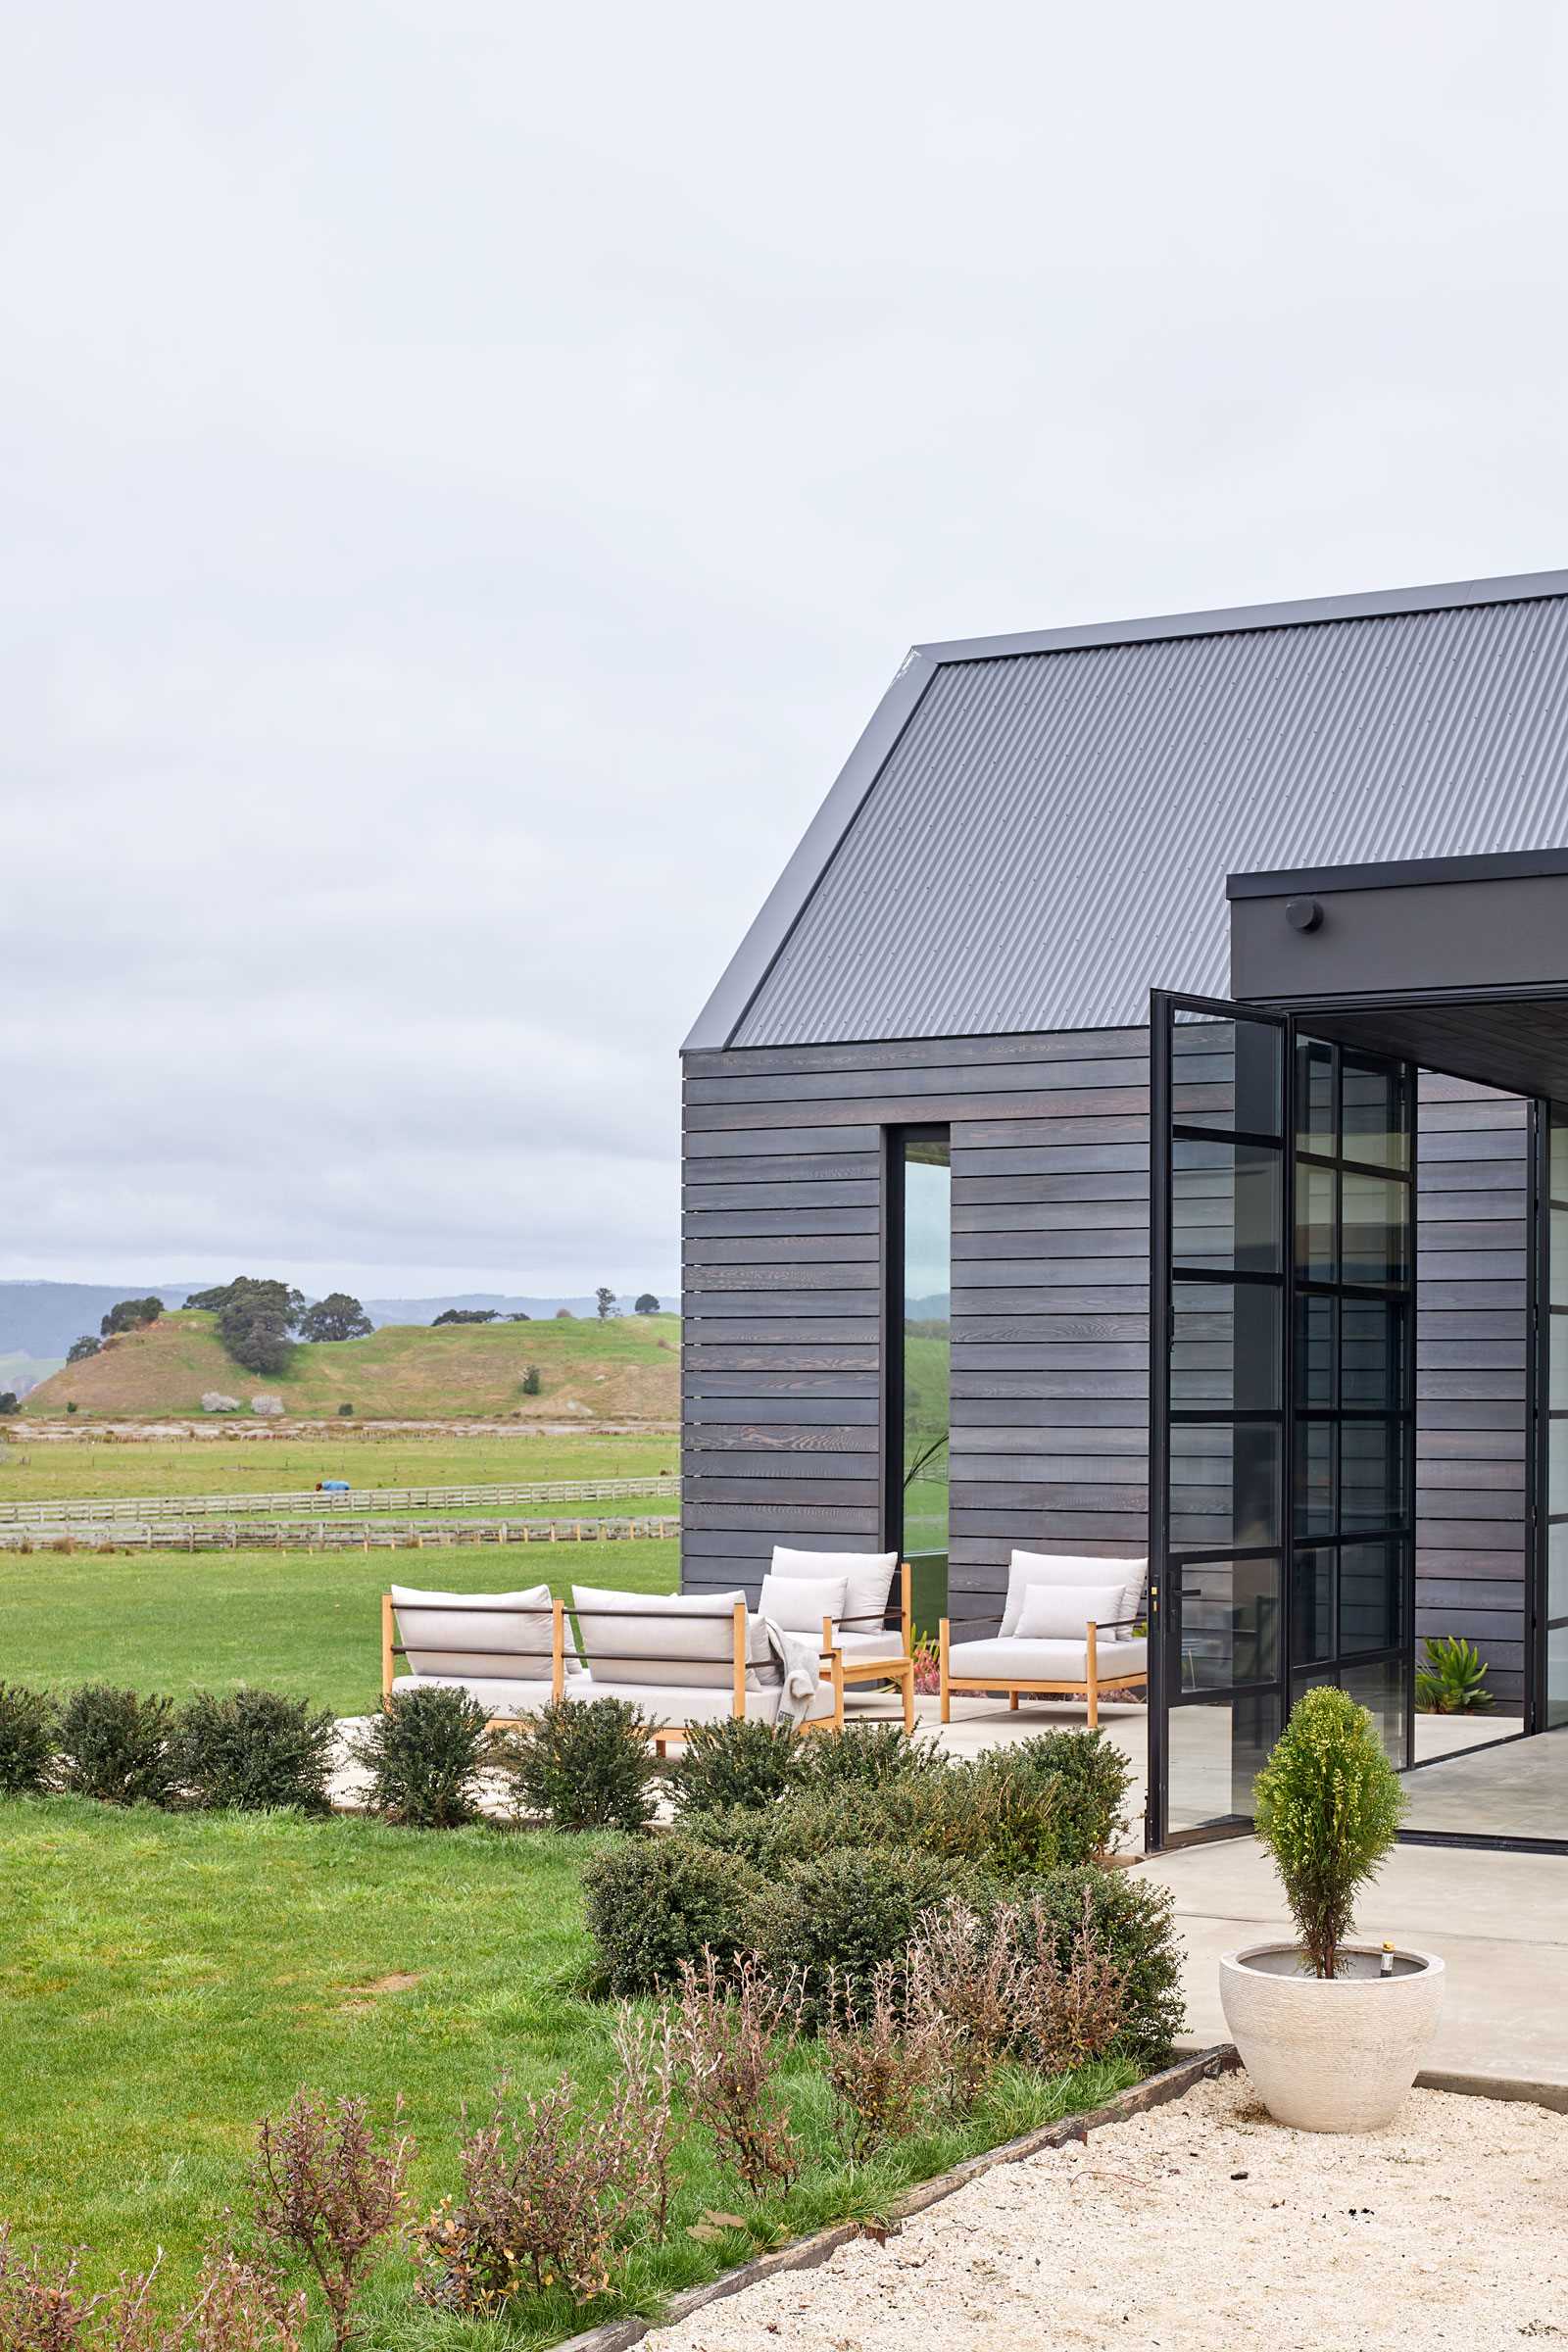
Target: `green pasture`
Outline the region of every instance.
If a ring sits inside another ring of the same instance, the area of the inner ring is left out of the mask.
[[[671,1592],[678,1586],[678,1542],[670,1539],[409,1550],[164,1552],[147,1555],[97,1551],[0,1553],[0,1678],[59,1690],[92,1680],[182,1696],[196,1690],[226,1690],[248,1682],[311,1699],[341,1714],[367,1713],[378,1701],[380,1669],[380,1596],[392,1582],[464,1592],[517,1591],[542,1583],[565,1596],[573,1583],[642,1592]]]

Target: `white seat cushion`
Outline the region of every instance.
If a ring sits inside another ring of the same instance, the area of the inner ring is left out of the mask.
[[[570,1703],[588,1703],[594,1699],[608,1697],[637,1704],[655,1721],[673,1728],[693,1723],[717,1723],[733,1715],[732,1694],[717,1690],[660,1683],[611,1682],[596,1678],[568,1684],[565,1694]],[[748,1720],[772,1721],[779,1697],[776,1688],[747,1690],[744,1709]],[[831,1682],[822,1681],[808,1711],[808,1721],[831,1715],[834,1701]]]
[[[726,1690],[732,1689],[734,1668],[734,1605],[746,1603],[744,1592],[651,1594],[573,1586],[572,1604],[580,1626],[581,1646],[592,1680],[649,1681],[662,1687],[681,1686]]]
[[[762,1578],[757,1613],[760,1618],[771,1620],[780,1630],[820,1636],[824,1617],[835,1623],[847,1613],[846,1593],[848,1581],[844,1576],[797,1578],[768,1573]]]
[[[549,1680],[552,1669],[552,1596],[546,1584],[517,1592],[493,1594],[452,1593],[392,1585],[390,1592],[408,1670],[417,1676],[475,1677],[503,1681]]]
[[[1012,1682],[1084,1680],[1087,1669],[1087,1642],[998,1638],[951,1644],[949,1655],[950,1678],[984,1681],[994,1678],[998,1688]],[[1097,1645],[1097,1671],[1101,1679],[1147,1673],[1147,1643],[1143,1639],[1101,1641]]]
[[[771,1562],[771,1574],[792,1579],[843,1577],[847,1586],[843,1615],[855,1632],[872,1632],[886,1615],[898,1555],[892,1552],[881,1554],[800,1550],[775,1545]]]
[[[1027,1587],[1023,1592],[1015,1639],[1084,1640],[1088,1623],[1112,1625],[1121,1621],[1124,1589],[1121,1585],[1070,1586],[1040,1582]]]
[[[395,1678],[392,1687],[395,1695],[431,1688],[463,1689],[491,1715],[501,1717],[524,1716],[537,1713],[552,1702],[552,1688],[550,1680],[491,1678],[446,1675],[406,1675]],[[585,1689],[586,1677],[573,1677],[571,1683],[574,1697]]]
[[[1067,1587],[1117,1585],[1121,1589],[1124,1604],[1106,1613],[1119,1621],[1140,1615],[1148,1569],[1147,1555],[1095,1558],[1087,1555],[1045,1555],[1014,1549],[1010,1555],[1007,1593],[1001,1626],[1002,1636],[1010,1637],[1017,1632],[1024,1592],[1037,1582]]]

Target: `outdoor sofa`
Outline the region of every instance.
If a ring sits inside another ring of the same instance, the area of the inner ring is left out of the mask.
[[[953,1695],[1005,1693],[1014,1711],[1021,1696],[1071,1696],[1085,1699],[1089,1727],[1098,1726],[1100,1696],[1145,1686],[1148,1673],[1146,1625],[1147,1556],[1099,1557],[1040,1554],[1014,1549],[1010,1557],[1006,1597],[998,1631],[980,1639],[952,1640],[953,1625],[995,1624],[995,1608],[982,1617],[942,1620],[939,1641],[940,1708],[942,1722],[950,1722]]]
[[[778,1706],[779,1687],[765,1678],[769,1650],[760,1620],[750,1613],[744,1592],[657,1595],[574,1586],[570,1608],[542,1586],[514,1593],[478,1595],[438,1592],[394,1586],[382,1600],[382,1697],[429,1687],[462,1688],[483,1705],[494,1726],[523,1722],[557,1700],[585,1703],[609,1695],[637,1703],[660,1724],[654,1741],[661,1750],[694,1725],[737,1718],[771,1721]],[[818,1675],[802,1729],[843,1728],[843,1657],[824,1623],[809,1652]]]

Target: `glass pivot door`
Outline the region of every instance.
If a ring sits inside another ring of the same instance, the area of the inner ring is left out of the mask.
[[[1150,1846],[1198,1832],[1250,1824],[1251,1779],[1282,1727],[1286,1436],[1287,1269],[1286,1265],[1288,1018],[1155,991],[1152,999],[1152,1158],[1150,1697]]]
[[[1254,1775],[1281,1732],[1290,1703],[1314,1682],[1337,1682],[1371,1708],[1395,1762],[1409,1761],[1414,1557],[1414,1084],[1409,1066],[1298,1034],[1292,1016],[1156,991],[1152,998],[1151,1488],[1149,1845],[1250,1828]]]

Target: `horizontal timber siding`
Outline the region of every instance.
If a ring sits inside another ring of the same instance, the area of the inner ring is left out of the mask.
[[[1147,1540],[1148,1039],[1142,1030],[689,1054],[685,1070],[683,1581],[689,1589],[755,1588],[775,1541],[811,1548],[873,1548],[883,1538],[882,1132],[890,1125],[944,1123],[953,1135],[952,1592],[960,1611],[999,1602],[1014,1544],[1104,1552],[1140,1548]]]
[[[889,1124],[946,1123],[953,1137],[952,1587],[956,1615],[999,1608],[1012,1546],[1115,1554],[1148,1544],[1148,1033],[1125,1030],[981,1040],[940,1040],[689,1054],[685,1066],[683,1460],[683,1582],[688,1589],[756,1588],[775,1542],[815,1549],[877,1547],[883,1532],[883,1131]],[[1417,1633],[1461,1632],[1483,1646],[1499,1699],[1518,1698],[1523,1660],[1526,1167],[1525,1105],[1457,1081],[1421,1081]]]

